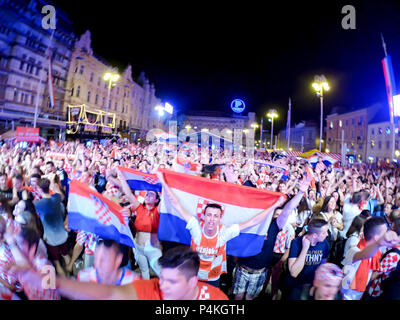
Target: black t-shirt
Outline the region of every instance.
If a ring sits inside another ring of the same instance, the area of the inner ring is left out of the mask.
[[[270,224],[267,234],[267,238],[264,242],[263,248],[260,253],[254,256],[248,257],[238,258],[238,264],[246,266],[252,269],[258,270],[264,268],[268,268],[271,266],[273,250],[276,240],[276,238],[280,230],[277,223],[277,219],[273,219]]]
[[[13,197],[13,192],[12,188],[9,188],[5,190],[0,190],[0,198],[12,199]]]
[[[104,192],[104,191],[106,188],[107,181],[105,177],[106,176],[101,175],[100,173],[96,173],[95,178],[95,186],[96,190],[100,193]]]
[[[243,185],[245,186],[254,187],[252,188],[257,188],[257,186],[252,183],[251,180],[246,180],[248,181],[245,181]]]

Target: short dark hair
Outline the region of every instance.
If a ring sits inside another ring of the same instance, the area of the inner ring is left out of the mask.
[[[36,174],[33,174],[29,177],[32,178],[36,178],[41,179],[41,175],[34,173]]]
[[[328,222],[323,219],[317,218],[313,218],[308,224],[308,230],[307,232],[308,234],[319,233],[320,229],[328,224]]]
[[[370,211],[366,209],[364,210],[362,210],[360,214],[360,216],[366,219],[370,218],[371,216],[372,218],[372,215]]]
[[[207,208],[215,208],[220,210],[221,212],[221,216],[222,214],[222,206],[218,204],[212,203],[208,203],[210,204],[207,204],[204,210],[204,213],[206,213]]]
[[[366,240],[367,241],[371,240],[376,234],[377,228],[382,225],[385,225],[385,221],[384,218],[380,217],[373,217],[369,219],[364,223],[364,236]]]
[[[183,246],[179,245],[166,251],[164,255],[160,257],[158,261],[162,268],[172,268],[177,269],[185,275],[187,280],[191,279],[193,276],[197,276],[199,270],[200,264],[200,259],[197,253],[187,246]]]
[[[355,233],[360,234],[362,228],[366,220],[366,218],[360,214],[361,215],[355,216],[346,234],[346,238],[348,238],[353,234]],[[370,212],[367,210],[366,210],[366,211]]]
[[[29,250],[33,245],[36,245],[36,251],[41,238],[40,233],[40,232],[37,228],[25,226],[22,226],[21,229],[21,234],[25,242],[26,241],[28,245]]]
[[[48,161],[47,160],[46,165],[50,165],[49,164],[54,167],[55,167],[54,162],[52,161]]]
[[[50,190],[50,180],[46,178],[41,178],[38,183],[38,186],[42,189],[45,194],[48,194]]]
[[[18,174],[14,176],[14,179],[21,181],[25,180],[24,179],[22,175],[20,174]]]

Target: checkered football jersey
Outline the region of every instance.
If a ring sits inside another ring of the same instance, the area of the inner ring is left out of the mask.
[[[286,224],[284,228],[278,233],[273,250],[274,253],[277,253],[282,254],[290,247],[291,237],[294,233],[294,229],[289,225],[291,224]]]
[[[118,187],[112,184],[108,183],[106,187],[105,196],[115,197],[115,198],[120,200],[121,203],[129,202],[125,194],[122,193]]]
[[[188,222],[187,227],[190,231],[192,237],[191,248],[199,254],[200,262],[200,268],[198,274],[198,279],[205,281],[213,281],[218,280],[221,274],[227,272],[226,255],[226,242],[238,235],[239,235],[240,231],[238,224],[227,226],[220,225],[218,228],[218,232],[212,238],[205,235],[203,230],[204,222],[199,223],[197,219],[194,217]]]
[[[23,286],[25,294],[29,300],[60,300],[60,295],[58,294],[56,289],[46,289],[34,287],[27,282]],[[47,258],[39,255],[37,255],[33,261],[33,265],[37,272],[41,272],[45,266],[50,266],[48,267],[54,268]]]
[[[369,287],[368,292],[372,297],[379,297],[382,293],[382,281],[388,278],[390,275],[396,268],[400,258],[399,254],[395,252],[390,252],[392,253],[387,254],[385,258],[381,261],[380,266],[380,268],[378,272],[378,277],[372,281]],[[398,248],[397,245],[396,248]]]
[[[94,254],[95,248],[98,238],[98,236],[92,233],[83,231],[78,231],[76,239],[76,242],[81,245],[85,247],[85,252],[83,252],[87,255],[92,255]]]
[[[9,267],[13,265],[15,262],[14,258],[9,248],[5,243],[1,242],[0,243],[0,278],[4,281],[8,283],[10,285],[16,285],[18,281],[16,275],[9,270]]]

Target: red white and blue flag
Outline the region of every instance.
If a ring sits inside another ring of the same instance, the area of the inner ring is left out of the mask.
[[[129,227],[128,222],[120,212],[122,207],[93,190],[86,185],[76,180],[72,180],[69,187],[68,212],[68,225],[70,230],[80,230],[93,233],[104,239],[110,239],[127,246],[134,247],[133,237]]]
[[[288,170],[288,166],[283,164],[271,162],[266,161],[262,160],[254,160],[254,163],[260,165],[268,166],[278,168],[286,171]]]
[[[54,108],[55,106],[55,94],[53,82],[52,73],[52,61],[50,56],[49,59],[49,63],[48,78],[48,82],[49,98],[50,108]]]
[[[392,124],[393,122],[393,116],[400,116],[400,114],[394,114],[394,108],[393,97],[396,93],[396,90],[395,81],[392,63],[391,56],[387,55],[382,61],[386,87],[388,99],[390,118]]]
[[[318,158],[320,157],[322,158],[322,162],[328,167],[328,166],[333,165],[339,161],[339,159],[330,155],[321,153],[317,153],[307,158],[307,161],[315,168],[318,162]]]
[[[221,223],[225,225],[229,225],[244,222],[248,220],[272,205],[276,202],[279,197],[284,195],[280,193],[274,192],[212,180],[196,176],[189,175],[166,170],[159,170],[164,173],[164,177],[166,182],[180,201],[181,205],[190,213],[197,218],[201,219],[206,204],[211,203],[222,205],[224,213]],[[176,210],[172,206],[167,195],[163,192],[160,205],[160,217],[158,234],[159,240],[171,241],[190,245],[191,241],[191,236],[189,232],[186,228],[186,222]],[[227,254],[239,257],[253,256],[261,252],[265,237],[271,221],[272,215],[271,213],[263,222],[250,228],[243,230],[238,237],[234,238],[227,243]]]
[[[200,164],[192,162],[189,160],[184,159],[180,157],[177,157],[176,161],[174,161],[173,165],[173,169],[177,172],[184,173],[192,175],[196,175],[196,172]]]
[[[133,169],[123,167],[119,167],[119,169],[126,179],[128,184],[132,190],[141,190],[161,192],[162,186],[156,174],[143,173],[143,172]]]

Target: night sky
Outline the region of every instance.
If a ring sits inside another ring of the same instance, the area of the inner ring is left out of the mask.
[[[293,122],[304,120],[319,120],[319,100],[314,93],[311,84],[316,74],[325,74],[332,89],[325,97],[325,114],[329,113],[335,105],[349,109],[365,107],[376,102],[387,103],[381,60],[384,56],[380,34],[383,33],[388,51],[392,57],[397,87],[400,87],[400,1],[305,1],[296,4],[292,1],[280,1],[273,5],[268,1],[243,1],[236,3],[229,1],[165,1],[161,3],[149,1],[122,1],[118,0],[103,2],[75,1],[55,1],[55,5],[65,10],[73,24],[75,33],[79,35],[89,29],[92,34],[92,45],[94,52],[116,67],[124,69],[128,63],[132,64],[135,78],[143,71],[155,86],[157,97],[172,104],[183,113],[188,110],[211,110],[230,111],[230,102],[237,97],[246,101],[247,111],[257,112],[258,117],[272,107],[276,108],[281,116],[276,125],[281,128],[286,125],[288,98],[292,97],[292,114]],[[341,12],[343,6],[349,4],[356,7],[356,30],[343,30],[341,23],[344,16]]]

